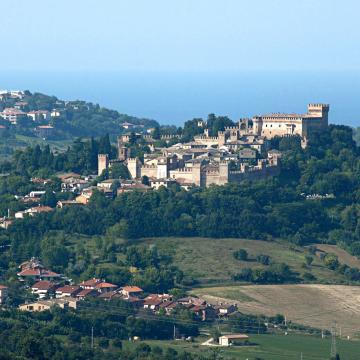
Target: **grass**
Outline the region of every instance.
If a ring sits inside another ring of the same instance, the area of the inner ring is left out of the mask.
[[[304,268],[305,257],[308,253],[307,249],[293,246],[287,242],[279,241],[271,242],[267,241],[235,239],[191,238],[157,238],[143,240],[143,243],[156,245],[160,252],[172,256],[174,262],[186,275],[191,277],[201,284],[207,284],[222,283],[231,281],[231,276],[237,273],[243,268],[247,267],[254,268],[263,266],[256,261],[256,256],[262,254],[269,255],[274,262],[278,263],[283,262],[288,264],[292,269],[300,274],[307,272],[311,272],[316,278],[318,282],[340,283],[343,279],[342,276],[324,267],[322,262],[318,257],[314,257],[314,261],[311,267]],[[250,261],[242,261],[236,260],[233,256],[233,252],[240,249],[245,249],[249,255]]]
[[[250,341],[257,344],[256,346],[224,348],[219,348],[221,356],[225,359],[231,359],[252,360],[259,358],[266,360],[299,360],[302,352],[304,360],[328,360],[330,357],[331,339],[323,339],[313,336],[291,335],[250,335]],[[189,343],[182,341],[144,341],[151,346],[158,346],[164,349],[170,347],[179,352],[184,351],[201,354],[211,354],[211,348],[199,344],[206,339],[200,339],[193,343]],[[341,359],[352,360],[359,360],[360,343],[356,341],[337,340],[337,346]],[[124,343],[124,348],[135,346],[136,343]]]
[[[257,285],[235,286],[222,286],[194,289],[190,292],[210,302],[215,304],[220,302],[237,303],[240,312],[252,314],[264,314],[270,316],[280,313],[286,316],[288,320],[321,329],[330,329],[333,321],[336,321],[343,335],[355,336],[359,336],[360,330],[358,325],[360,321],[360,308],[358,302],[360,295],[360,287],[356,286],[312,284],[301,284],[297,285]]]

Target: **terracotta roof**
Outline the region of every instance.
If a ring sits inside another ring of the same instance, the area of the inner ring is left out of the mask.
[[[117,285],[105,282],[102,282],[95,285],[95,287],[99,289],[110,288],[118,288],[118,286]]]
[[[97,296],[96,295],[98,294],[96,290],[92,289],[83,289],[83,290],[79,292],[76,296],[79,297],[85,297],[89,295]]]
[[[140,288],[136,286],[125,286],[121,288],[123,289],[122,290],[130,293],[131,292],[143,292],[143,289]]]
[[[49,270],[45,269],[26,269],[16,274],[19,276],[33,276],[52,277],[60,277],[60,274],[58,274]]]
[[[163,301],[159,298],[152,298],[150,299],[145,299],[144,301],[144,305],[150,305],[148,306],[155,305],[153,306],[160,305]]]
[[[0,289],[7,289],[8,287],[4,285],[0,285]]]
[[[177,305],[177,303],[172,301],[166,301],[162,302],[159,306],[162,308],[175,308]]]
[[[110,292],[106,292],[99,295],[99,298],[110,299],[114,297],[120,297],[120,293],[119,295],[116,291],[108,291]]]
[[[52,289],[55,285],[55,283],[48,281],[40,281],[36,283],[30,287],[35,290],[48,290]]]
[[[56,290],[57,294],[58,292],[65,293],[71,293],[69,294],[76,292],[80,289],[80,287],[76,285],[68,285],[61,287]]]

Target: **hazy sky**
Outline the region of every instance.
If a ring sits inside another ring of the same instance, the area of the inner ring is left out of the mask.
[[[360,70],[360,39],[359,23],[360,4],[358,0],[65,0],[58,1],[46,0],[0,0],[1,32],[0,70],[58,70],[161,71],[224,71],[228,72],[250,70]]]

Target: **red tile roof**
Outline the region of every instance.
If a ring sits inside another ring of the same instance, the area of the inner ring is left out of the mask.
[[[122,289],[122,290],[130,293],[132,292],[136,293],[134,292],[143,292],[143,289],[140,288],[136,286],[124,286]]]
[[[118,286],[117,285],[105,282],[102,282],[97,284],[94,286],[98,289],[111,288],[118,288]]]
[[[49,290],[55,287],[55,283],[54,283],[50,281],[40,281],[36,283],[30,287],[34,290]]]
[[[22,271],[17,274],[19,276],[31,276],[50,277],[60,277],[60,274],[58,274],[49,270],[45,269],[41,269],[37,268],[39,269],[26,269]]]
[[[3,289],[7,289],[8,287],[4,285],[0,285],[0,290]]]
[[[68,293],[72,294],[80,290],[80,287],[76,285],[66,285],[62,287],[61,287],[56,290],[56,293]]]

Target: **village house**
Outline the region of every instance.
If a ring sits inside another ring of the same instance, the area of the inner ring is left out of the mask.
[[[65,286],[57,288],[56,291],[56,298],[71,297],[75,297],[81,290],[80,286],[74,285],[65,285]]]
[[[22,219],[26,216],[33,216],[37,214],[44,213],[46,213],[54,211],[54,209],[50,207],[46,206],[36,206],[38,207],[34,207],[24,210],[26,211],[20,211],[15,213],[15,215],[14,215],[16,219]]]
[[[37,295],[40,299],[51,296],[55,295],[55,290],[58,285],[55,283],[50,281],[44,280],[37,282],[31,286],[31,292],[35,295]]]
[[[238,309],[236,304],[225,304],[221,303],[215,306],[214,307],[217,312],[218,312],[219,316],[227,316],[237,311]]]
[[[27,116],[31,118],[34,122],[40,122],[45,120],[50,120],[51,116],[50,117],[50,112],[46,110],[38,110],[36,111],[31,111],[27,113]]]
[[[120,289],[120,293],[125,297],[135,297],[139,296],[143,294],[143,289],[140,288],[136,286],[125,286]]]
[[[78,300],[73,298],[60,298],[62,299],[57,299],[41,300],[31,303],[27,304],[23,304],[19,306],[19,309],[23,311],[34,312],[40,312],[45,311],[57,306],[63,309],[66,308],[71,308],[76,309]]]
[[[90,297],[95,297],[99,295],[99,292],[97,290],[93,289],[83,289],[78,293],[76,294],[76,298],[81,300]]]
[[[39,261],[39,260],[35,258],[31,258],[30,260],[23,263],[19,266],[20,270],[17,274],[19,281],[25,281],[34,283],[42,280],[51,281],[55,281],[61,279],[62,277],[61,275],[54,272],[45,268]]]
[[[104,293],[108,292],[113,291],[119,287],[117,285],[106,282],[100,282],[95,285],[95,289],[100,293]]]
[[[20,118],[23,118],[27,116],[26,113],[20,110],[13,108],[6,108],[1,112],[0,113],[0,117],[1,117],[5,120],[6,120],[12,124],[16,125]]]
[[[0,304],[4,304],[8,296],[8,287],[4,285],[0,285]]]

